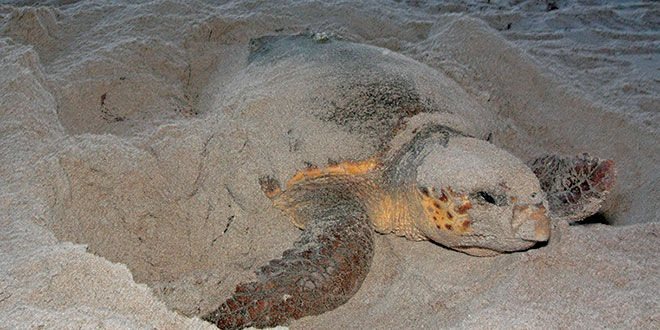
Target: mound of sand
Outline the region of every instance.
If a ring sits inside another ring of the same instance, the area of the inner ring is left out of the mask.
[[[328,157],[363,158],[379,146],[373,135],[340,131],[304,112],[292,127],[288,110],[266,112],[265,96],[250,90],[249,84],[268,85],[274,82],[236,78],[247,64],[250,37],[318,30],[329,31],[350,40],[378,46],[410,56],[452,78],[478,103],[501,121],[492,133],[492,141],[526,161],[541,152],[574,154],[585,151],[617,162],[620,182],[607,209],[598,219],[601,223],[579,226],[557,223],[547,247],[489,258],[474,258],[427,243],[413,243],[401,238],[379,236],[372,271],[356,296],[338,310],[292,323],[291,328],[387,327],[573,327],[590,326],[657,328],[660,324],[660,267],[659,234],[660,138],[657,43],[657,3],[607,4],[593,7],[570,1],[557,8],[528,0],[505,6],[473,1],[441,4],[364,2],[360,4],[292,1],[288,4],[230,2],[216,6],[195,1],[162,1],[140,3],[81,1],[14,2],[0,5],[0,254],[0,320],[9,327],[200,328],[211,327],[195,317],[211,310],[262,263],[281,254],[299,234],[285,216],[273,210],[259,188],[257,177],[265,171],[286,179],[307,162],[324,163]],[[329,146],[321,151],[311,145]]]

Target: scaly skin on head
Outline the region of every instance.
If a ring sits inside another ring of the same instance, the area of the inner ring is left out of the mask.
[[[426,188],[420,188],[421,194],[422,206],[425,211],[426,217],[432,219],[437,228],[441,230],[457,231],[458,233],[465,234],[472,232],[470,225],[470,218],[466,212],[472,207],[467,195],[456,195],[449,187],[441,189],[439,196],[435,195],[435,187],[430,189]]]
[[[375,160],[334,164],[324,169],[310,168],[296,174],[283,192],[275,179],[264,177],[259,180],[266,195],[273,200],[274,206],[291,216],[297,226],[305,230],[292,249],[284,252],[282,259],[274,260],[257,272],[257,281],[237,286],[235,294],[205,318],[222,328],[230,328],[275,326],[308,315],[320,314],[344,303],[355,294],[368,272],[373,252],[373,230],[383,233],[392,233],[416,240],[430,239],[446,246],[477,255],[528,248],[537,241],[547,239],[547,235],[542,237],[518,237],[514,223],[521,227],[541,227],[549,225],[541,212],[516,213],[510,210],[508,216],[495,222],[499,227],[471,225],[483,221],[470,213],[479,196],[470,191],[454,192],[451,187],[420,186],[416,180],[418,167],[423,164],[430,151],[451,146],[451,139],[463,136],[445,126],[431,125],[420,129],[412,140],[382,162]],[[500,238],[510,241],[498,250],[496,244]],[[495,228],[502,230],[484,234],[484,228],[488,230]],[[529,206],[526,210],[540,209],[538,206]]]
[[[385,162],[384,179],[390,187],[401,187],[416,192],[416,199],[410,201],[410,205],[420,205],[416,211],[410,213],[410,223],[415,229],[405,231],[421,233],[422,238],[432,240],[442,245],[474,255],[492,255],[500,252],[524,250],[541,241],[547,240],[549,235],[549,222],[545,214],[544,195],[534,174],[519,160],[506,152],[484,141],[472,138],[443,125],[422,122],[407,129],[415,134],[397,150],[390,154]],[[428,172],[438,174],[429,176]]]

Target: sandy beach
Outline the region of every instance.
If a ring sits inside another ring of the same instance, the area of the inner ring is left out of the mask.
[[[307,164],[323,164],[329,159],[367,159],[381,150],[383,139],[368,132],[344,130],[305,111],[304,102],[326,92],[308,76],[289,73],[271,81],[246,74],[251,39],[263,36],[322,33],[408,57],[449,78],[465,103],[487,110],[494,120],[462,123],[468,129],[526,162],[543,153],[574,155],[584,152],[616,162],[619,179],[603,210],[583,223],[553,222],[550,241],[542,247],[480,259],[426,242],[415,242],[391,235],[377,235],[371,271],[355,296],[336,310],[291,322],[290,329],[381,328],[660,328],[660,4],[650,1],[396,1],[222,1],[0,1],[0,324],[7,328],[214,329],[200,318],[229,297],[237,284],[254,277],[254,271],[292,245],[300,232],[284,214],[273,208],[259,187],[259,174],[272,174],[284,182]],[[440,98],[448,91],[426,85],[427,92]],[[290,89],[280,89],[277,80],[291,81]]]

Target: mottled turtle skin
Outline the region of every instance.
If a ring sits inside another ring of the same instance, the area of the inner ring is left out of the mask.
[[[370,159],[330,164],[325,168],[311,167],[299,172],[283,187],[273,177],[263,176],[258,180],[266,196],[271,199],[275,207],[291,217],[294,224],[303,230],[293,248],[285,251],[280,259],[273,260],[258,270],[256,281],[237,285],[234,295],[203,318],[221,328],[272,327],[309,315],[317,315],[342,305],[356,293],[368,273],[373,253],[375,232],[403,236],[412,240],[430,240],[446,247],[477,256],[485,256],[528,249],[548,239],[550,234],[550,214],[562,215],[580,209],[577,219],[588,216],[595,208],[579,208],[588,198],[590,206],[603,198],[610,189],[614,179],[613,163],[584,156],[572,159],[555,156],[540,157],[529,166],[504,150],[441,121],[432,121],[418,110],[406,114],[406,125],[393,125],[402,119],[378,121],[388,130],[395,126],[396,136],[388,141],[381,139],[383,152]],[[455,167],[461,182],[449,180],[443,175],[433,175],[434,169]],[[255,48],[269,50],[277,47],[267,42],[273,38],[257,41]],[[250,54],[250,61],[258,60],[260,52]],[[303,37],[285,37],[297,44]],[[569,211],[559,209],[569,205]],[[578,193],[576,186],[585,189]],[[470,180],[473,173],[478,180]]]

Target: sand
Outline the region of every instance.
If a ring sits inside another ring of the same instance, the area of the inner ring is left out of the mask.
[[[329,154],[358,159],[376,151],[369,138],[320,125],[310,116],[302,116],[295,130],[284,130],[289,119],[285,108],[264,121],[257,88],[251,90],[244,84],[269,84],[258,80],[236,80],[246,63],[250,38],[265,35],[325,31],[356,42],[382,47],[417,60],[453,79],[472,99],[502,120],[491,141],[526,161],[543,152],[571,154],[586,152],[616,161],[620,180],[604,212],[583,225],[554,224],[549,244],[541,248],[489,258],[475,258],[425,242],[412,242],[392,236],[378,236],[372,270],[360,291],[346,305],[322,315],[293,322],[290,328],[436,328],[585,327],[660,328],[660,84],[659,31],[660,4],[649,2],[602,2],[476,1],[429,3],[422,1],[368,1],[354,4],[337,1],[229,2],[157,1],[1,1],[0,19],[0,323],[9,328],[212,328],[197,318],[215,307],[258,267],[290,246],[299,233],[285,216],[273,209],[260,191],[256,177],[265,171],[286,179],[307,162],[322,163]],[[322,143],[329,146],[322,150],[310,147]]]

